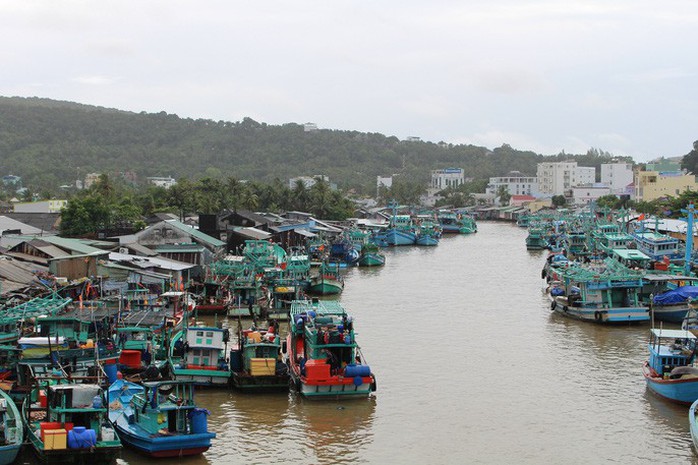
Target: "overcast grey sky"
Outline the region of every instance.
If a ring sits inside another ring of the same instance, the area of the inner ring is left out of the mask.
[[[691,0],[646,1],[642,0],[570,1],[499,0],[425,1],[147,1],[58,1],[0,0],[1,59],[0,95],[45,97],[134,111],[175,113],[182,117],[237,121],[246,116],[272,124],[314,122],[322,128],[378,132],[399,137],[418,136],[425,140],[482,145],[492,148],[505,144],[546,154],[584,152],[591,146],[644,161],[659,156],[677,156],[689,152],[698,135],[698,2]]]

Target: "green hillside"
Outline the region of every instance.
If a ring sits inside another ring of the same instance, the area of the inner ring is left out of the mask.
[[[176,178],[229,177],[267,182],[302,175],[325,174],[342,188],[374,193],[376,176],[401,173],[405,179],[427,182],[430,170],[452,166],[464,168],[467,176],[483,179],[517,170],[526,175],[535,175],[536,163],[544,160],[575,159],[583,166],[596,166],[610,159],[610,155],[596,150],[576,157],[564,154],[547,157],[528,151],[520,151],[504,145],[491,151],[484,147],[425,142],[406,142],[383,134],[333,130],[305,132],[302,124],[267,125],[248,118],[238,122],[231,122],[184,118],[163,112],[154,114],[135,113],[39,98],[0,97],[0,175],[17,174],[34,190],[55,191],[58,185],[70,183],[90,172],[117,173],[132,170],[141,180],[148,176],[172,176]]]

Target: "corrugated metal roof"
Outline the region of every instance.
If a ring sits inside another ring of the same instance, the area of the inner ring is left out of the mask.
[[[156,268],[178,271],[186,270],[196,267],[196,265],[158,257],[141,257],[113,252],[109,254],[109,259],[114,262],[128,264],[141,269]]]
[[[35,272],[40,271],[48,271],[47,267],[35,264],[24,263],[16,260],[6,259],[0,259],[0,278],[12,281],[20,284],[24,286],[28,285],[36,281],[35,276]]]
[[[194,237],[200,241],[205,243],[214,247],[222,247],[226,245],[226,243],[206,234],[183,223],[177,220],[166,220],[165,222],[190,235]]]
[[[258,240],[265,240],[273,236],[269,233],[255,228],[249,227],[236,227],[238,228],[233,228],[233,232],[247,238]]]
[[[37,228],[32,226],[18,221],[3,215],[4,216],[0,216],[0,232],[6,230],[19,230],[23,234],[38,234],[42,232],[41,230]]]

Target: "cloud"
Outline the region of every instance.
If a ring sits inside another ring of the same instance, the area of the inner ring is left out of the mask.
[[[120,78],[104,76],[96,75],[90,75],[86,76],[81,76],[71,79],[71,81],[81,84],[94,86],[98,86],[109,85],[117,82]]]
[[[696,73],[688,71],[682,68],[676,67],[666,68],[653,69],[635,73],[616,75],[616,79],[623,81],[641,83],[647,83],[696,77]]]

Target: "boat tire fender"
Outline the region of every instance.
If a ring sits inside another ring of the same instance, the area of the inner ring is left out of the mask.
[[[596,311],[594,315],[595,321],[600,322],[602,321],[602,317],[601,312],[597,311]]]
[[[566,306],[563,306],[563,310],[564,312],[568,312],[569,308],[568,310],[568,306],[564,305]]]
[[[554,310],[555,310],[556,304],[556,303],[554,300],[551,304],[551,308],[549,309]]]

